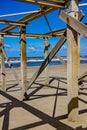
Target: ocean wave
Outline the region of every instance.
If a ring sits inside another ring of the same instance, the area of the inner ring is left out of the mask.
[[[31,58],[29,59],[28,57],[27,62],[27,67],[29,67],[40,66],[44,60],[44,58]],[[16,66],[16,68],[21,66],[20,59],[16,58],[18,59],[14,58],[16,59],[12,59],[11,58],[10,63],[12,63],[15,69]],[[61,61],[59,59],[55,58],[53,58],[51,62],[50,61],[49,65],[62,65]],[[87,64],[87,57],[80,57],[80,63],[83,64]],[[67,62],[67,58],[65,57],[63,57],[63,59],[66,63]],[[6,68],[8,68],[8,62],[6,61],[5,60]],[[1,61],[0,63],[1,65]]]

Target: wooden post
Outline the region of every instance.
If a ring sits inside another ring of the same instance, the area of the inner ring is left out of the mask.
[[[75,31],[69,26],[67,28],[67,39],[68,45],[67,52],[68,50],[67,54],[68,52],[67,57],[67,81],[68,97],[68,120],[71,121],[78,121],[78,78],[79,62],[77,61],[80,61],[79,50],[79,42],[78,33]],[[76,1],[75,0],[71,0],[71,1],[68,7],[67,12],[68,14],[77,19],[78,19],[78,15],[77,10],[78,12],[78,6]],[[68,20],[67,18],[67,22],[69,22]]]
[[[21,80],[22,92],[21,99],[24,100],[22,99],[26,98],[26,89],[27,85],[26,87],[27,83],[27,72],[26,68],[27,70],[26,65],[26,28],[27,27],[23,26],[19,29],[22,29],[20,31],[21,35],[20,38],[21,38],[20,42],[21,42],[20,46],[21,52]]]
[[[1,48],[4,47],[3,35],[1,35],[0,40],[0,48],[1,60],[1,77],[2,87],[2,91],[6,92],[6,81],[5,68],[5,60],[3,52],[2,54],[2,49]]]
[[[44,57],[46,59],[47,56],[48,56],[48,39],[46,37],[44,38]],[[49,85],[49,70],[48,69],[49,66],[47,65],[47,67],[45,68],[45,85]],[[49,59],[48,59],[49,60]],[[49,62],[49,61],[48,61]]]

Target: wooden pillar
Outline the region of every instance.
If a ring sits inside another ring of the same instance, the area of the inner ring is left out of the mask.
[[[79,49],[79,42],[78,33],[74,31],[71,27],[68,26],[67,29],[67,39],[68,45],[67,52],[68,50],[67,55],[67,81],[68,97],[68,120],[71,121],[78,121],[78,73],[80,60]],[[68,7],[67,12],[68,14],[77,19],[78,19],[78,15],[77,10],[78,12],[78,6],[76,1],[75,0],[71,0],[71,1]],[[68,20],[67,18],[67,22],[69,22]]]
[[[46,59],[47,56],[48,56],[48,46],[50,46],[48,45],[48,39],[46,37],[44,38],[44,59]],[[49,66],[47,65],[47,67],[45,68],[45,85],[49,85]],[[48,60],[50,60],[48,59]],[[48,62],[50,62],[48,61]]]
[[[0,37],[0,48],[1,60],[1,77],[2,87],[2,91],[4,91],[5,93],[6,89],[6,81],[5,68],[5,60],[3,52],[2,54],[2,49],[1,48],[4,47],[4,42],[3,38],[4,38],[2,34]]]
[[[26,26],[21,26],[20,30],[21,28],[20,33],[21,36],[20,37],[21,39],[20,40],[21,44],[20,42],[21,56],[21,81],[22,91],[21,100],[25,99],[26,93],[26,89],[27,85],[26,87],[27,83],[27,72],[26,68],[27,70],[26,65]]]

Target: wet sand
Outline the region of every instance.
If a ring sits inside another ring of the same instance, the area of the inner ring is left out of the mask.
[[[75,130],[73,129],[80,130],[87,130],[87,78],[84,79],[84,86],[79,88],[79,121],[77,122],[71,122],[67,120],[67,76],[66,71],[67,73],[66,67],[62,66],[50,66],[49,69],[49,79],[50,83],[49,86],[44,85],[45,83],[45,72],[42,73],[32,86],[28,91],[29,100],[27,101],[20,101],[21,89],[21,84],[17,85],[17,82],[11,70],[7,69],[6,72],[6,81],[7,91],[6,93],[2,92],[1,81],[0,82],[0,130],[47,130]],[[27,69],[27,80],[29,80],[38,68],[37,67],[35,68],[31,68]],[[87,65],[81,65],[80,68],[80,75],[82,75],[86,70],[87,72]],[[21,70],[17,69],[15,70],[20,80],[20,71]]]

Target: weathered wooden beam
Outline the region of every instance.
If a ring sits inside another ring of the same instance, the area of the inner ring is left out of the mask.
[[[45,36],[44,41],[44,60],[45,60],[49,53],[48,51],[49,47],[48,40]],[[45,85],[49,85],[49,65],[47,65],[45,69]],[[49,58],[48,61],[49,63]]]
[[[78,20],[75,19],[77,19],[78,19],[78,13],[76,16],[76,12],[78,11],[78,6],[75,0],[71,0],[70,4],[68,6],[68,10],[67,14],[68,13],[66,17],[66,13],[63,13],[63,16],[61,12],[61,15],[68,25],[71,25],[67,27],[67,44],[68,42],[67,51],[67,88],[68,92],[67,90],[68,94],[68,120],[73,122],[78,121],[78,89],[79,91],[78,82],[78,76],[79,64],[80,60],[79,49],[79,42],[78,33],[70,27],[72,24],[72,28],[73,26],[75,27],[74,25],[76,22],[77,21],[78,22]],[[80,29],[80,27],[78,24],[77,27],[78,25]],[[72,18],[72,22],[71,20],[71,18]],[[73,23],[74,19],[75,21],[75,23],[74,21]],[[73,18],[71,17],[73,17],[75,18]],[[67,17],[67,21],[66,19]]]
[[[21,1],[24,2],[30,2],[28,1],[35,3],[41,2],[44,3],[46,1],[47,2],[47,0],[43,0],[45,1],[41,0],[36,0],[38,1],[32,0],[15,0],[21,2]],[[49,2],[53,2],[56,3],[54,2],[61,3],[65,3],[65,0],[49,0],[48,2],[51,3]]]
[[[17,82],[18,85],[20,81],[18,76],[13,67],[13,65],[7,55],[4,48],[2,46],[1,50],[3,54],[3,55],[7,62],[9,66],[9,67],[12,71],[15,78]]]
[[[4,42],[3,38],[4,38],[2,34],[0,37],[0,49],[1,61],[1,75],[2,89],[5,93],[6,91],[6,79],[5,66],[5,60],[3,52],[2,54],[2,49],[1,48],[4,47]]]
[[[77,32],[80,34],[81,34],[86,37],[87,37],[87,26],[79,21],[80,20],[77,20],[71,16],[70,16],[66,13],[63,11],[61,11],[59,15],[59,19],[60,18],[64,21]]]
[[[21,22],[17,22],[6,20],[0,20],[0,24],[6,24],[19,26],[24,26],[27,25]]]
[[[26,89],[27,79],[27,72],[26,68],[27,70],[26,65],[26,34],[25,36],[26,32],[26,27],[25,26],[21,26],[20,30],[21,28],[20,36],[20,40],[21,44],[20,42],[21,56],[21,85],[22,89],[21,100],[25,99],[24,98],[24,93],[26,93]]]
[[[81,21],[85,15],[84,14],[82,10],[78,12],[78,20]]]
[[[50,31],[51,33],[52,31],[52,30],[48,20],[46,15],[44,15],[44,17],[48,26],[48,27]]]
[[[61,8],[61,6],[60,5],[64,6],[62,8],[64,8],[68,1],[69,2],[70,0],[49,0],[49,1],[45,0],[44,1],[43,0],[15,0],[20,2],[26,2],[26,3],[38,4],[38,5],[45,5],[45,6],[57,7],[57,8]],[[79,4],[79,6],[87,6],[87,3],[84,3],[84,4]],[[82,0],[76,0],[78,2]],[[62,5],[63,4],[63,5]]]
[[[34,11],[23,12],[17,13],[8,14],[0,15],[0,18],[6,17],[15,16],[26,14],[30,14],[35,13],[40,11],[38,10],[36,10]]]
[[[66,40],[66,31],[62,36],[58,42],[49,54],[44,61],[40,67],[34,74],[30,80],[29,85],[28,83],[27,90],[28,90],[39,76],[44,69],[45,69],[48,64],[49,63],[50,63],[50,62],[55,55],[59,50],[62,46]],[[48,62],[48,61],[49,61],[49,62]]]
[[[87,77],[87,71],[85,72],[80,76],[78,80],[80,81],[86,77]]]
[[[62,29],[50,32],[43,34],[38,34],[26,33],[26,38],[32,38],[30,37],[34,38],[33,37],[37,38],[50,37],[60,37],[65,31],[65,29],[66,28]],[[16,32],[7,32],[3,33],[1,32],[0,34],[4,34],[3,35],[8,37],[12,36],[16,37],[20,37],[20,33]]]
[[[56,30],[51,32],[45,33],[45,35],[52,36],[52,37],[59,36],[63,35],[66,30],[66,28],[58,30]]]
[[[83,4],[79,4],[79,7],[87,6],[87,3],[81,3]]]
[[[64,8],[65,6],[65,1],[63,0],[48,0],[50,1],[44,0],[16,0],[20,2],[25,2],[29,3],[43,5],[47,6],[51,7],[49,6],[59,8]]]
[[[49,35],[42,34],[38,34],[26,33],[26,38],[37,38],[50,37]],[[14,36],[12,37],[20,37],[20,33],[18,32],[8,32],[6,33],[0,33],[1,34],[5,35],[4,36],[10,37]]]
[[[54,55],[60,60],[62,64],[66,67],[66,63],[65,62],[61,56],[59,56],[59,54]],[[52,50],[52,46],[50,44],[49,48]]]
[[[31,20],[35,20],[35,19],[40,17],[43,16],[43,15],[48,13],[54,10],[55,10],[55,8],[51,8],[45,7],[44,6],[43,13],[42,13],[41,9],[40,12],[35,12],[24,17],[17,21],[17,22],[21,22],[26,23],[33,21]],[[1,30],[0,29],[0,33],[4,33],[9,31],[17,27],[18,26],[10,25],[6,27]]]

